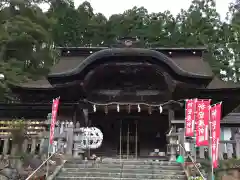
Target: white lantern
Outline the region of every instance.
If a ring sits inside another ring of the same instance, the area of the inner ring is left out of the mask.
[[[118,103],[117,108],[117,112],[120,112],[120,107]]]
[[[141,108],[139,104],[138,105],[138,112],[141,112]]]
[[[94,103],[93,107],[93,111],[96,112],[96,105]]]
[[[159,112],[162,113],[163,111],[163,109],[161,105],[159,107]]]
[[[4,74],[0,74],[0,80],[4,80],[5,78]]]
[[[103,139],[103,134],[100,129],[99,129],[95,127],[90,127],[84,128],[85,127],[79,129],[83,132],[82,133],[78,139],[79,139],[80,143],[78,145],[79,148],[86,149],[96,149],[100,147],[102,143]]]

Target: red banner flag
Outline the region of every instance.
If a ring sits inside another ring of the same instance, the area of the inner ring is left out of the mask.
[[[56,121],[57,114],[59,103],[59,98],[53,100],[52,109],[52,115],[50,129],[50,134],[49,143],[52,144],[53,142],[54,136],[54,132]]]
[[[185,136],[192,137],[194,136],[195,118],[195,114],[196,104],[197,99],[188,99],[190,100],[186,100],[185,107]]]
[[[199,146],[208,146],[209,134],[209,127],[210,107],[209,109],[211,100],[209,99],[207,100],[197,100],[196,105],[196,145]]]
[[[218,164],[219,145],[220,135],[220,126],[221,114],[222,104],[220,103],[217,104],[211,107],[210,114],[211,121],[210,125],[212,138],[211,144],[212,160],[213,168],[217,168]]]

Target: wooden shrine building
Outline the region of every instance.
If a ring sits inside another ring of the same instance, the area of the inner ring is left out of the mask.
[[[98,150],[105,155],[116,155],[120,153],[132,155],[145,155],[154,149],[160,149],[164,150],[167,143],[166,138],[166,134],[172,126],[183,127],[184,123],[184,99],[195,98],[208,99],[212,99],[214,103],[223,101],[223,114],[224,118],[221,125],[223,133],[225,128],[234,131],[233,127],[239,127],[238,115],[234,114],[230,114],[240,103],[240,86],[222,81],[218,77],[214,75],[210,66],[203,58],[206,48],[158,48],[150,49],[142,48],[138,45],[138,41],[133,38],[121,38],[117,43],[110,47],[60,47],[61,55],[60,61],[54,65],[48,75],[39,80],[12,86],[12,90],[16,95],[17,99],[16,102],[6,103],[0,103],[0,117],[1,123],[17,118],[24,118],[26,121],[39,123],[44,122],[51,111],[51,102],[53,98],[61,97],[58,118],[59,122],[71,122],[78,127],[98,127],[103,133],[104,137],[102,146]],[[1,131],[3,135],[6,130],[2,129]],[[35,133],[43,129],[39,128]]]

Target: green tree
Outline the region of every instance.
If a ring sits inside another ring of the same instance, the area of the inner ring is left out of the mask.
[[[56,62],[56,53],[53,48],[53,42],[58,46],[102,46],[114,44],[116,37],[137,36],[146,47],[196,47],[203,46],[207,47],[209,53],[204,54],[206,60],[210,63],[214,70],[222,79],[235,82],[239,80],[239,75],[240,63],[239,56],[240,49],[239,45],[240,35],[240,20],[239,0],[230,5],[227,21],[222,22],[219,15],[216,10],[216,5],[214,0],[193,0],[190,6],[187,10],[182,10],[175,18],[169,11],[153,13],[149,14],[147,10],[143,7],[134,7],[120,14],[114,14],[108,20],[103,14],[99,13],[95,14],[90,3],[85,1],[79,7],[75,8],[73,0],[3,0],[0,4],[0,72],[5,74],[7,78],[7,82],[12,82],[17,83],[30,78],[32,79],[46,74],[50,66]],[[39,7],[39,3],[50,3],[50,8],[47,13],[43,13]],[[6,84],[1,82],[0,86],[3,93],[8,93]],[[225,74],[221,73],[223,70]]]
[[[37,3],[44,1],[38,1],[6,0],[1,2],[1,7],[0,12],[1,16],[0,21],[1,21],[0,30],[0,72],[4,74],[6,78],[5,83],[1,82],[1,87],[5,89],[1,90],[8,93],[6,83],[18,83],[28,79],[35,79],[47,73],[49,69],[56,60],[56,55],[51,38],[49,31],[51,31],[51,22],[39,7]]]
[[[79,13],[75,10],[73,1],[71,0],[65,1],[67,0],[61,0],[57,1],[54,1],[51,5],[49,10],[47,13],[48,17],[52,19],[54,23],[53,22],[52,29],[52,36],[55,43],[58,46],[66,47],[67,46],[76,46],[80,43],[81,39],[80,29],[81,29],[79,18],[80,18]]]
[[[231,65],[230,63],[231,71],[232,71],[231,75],[228,74],[227,78],[228,80],[232,80],[236,82],[239,82],[240,80],[240,1],[238,0],[236,0],[234,3],[230,4],[229,11],[228,15],[229,15],[227,20],[229,20],[230,21],[229,28],[232,34],[231,39],[228,39],[227,46],[230,52],[231,56]]]

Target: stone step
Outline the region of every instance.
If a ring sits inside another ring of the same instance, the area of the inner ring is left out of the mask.
[[[61,172],[68,172],[72,173],[77,172],[94,172],[98,171],[105,172],[111,172],[116,173],[114,172],[119,172],[122,170],[119,168],[62,168]],[[152,172],[157,173],[173,173],[173,172],[177,174],[184,174],[184,172],[181,167],[178,169],[173,171],[172,169],[157,169],[153,168],[145,169],[131,169],[123,168],[124,173],[125,172],[129,172],[129,173],[133,172],[140,173]]]
[[[164,161],[165,160],[159,161],[154,161],[147,159],[128,159],[130,160],[122,159],[121,161],[118,159],[106,158],[100,162],[96,162],[89,160],[85,161],[78,159],[72,160],[66,162],[58,175],[55,179],[56,180],[115,180],[158,180],[186,180],[185,173],[182,168],[178,163],[174,162]]]
[[[99,163],[102,164],[123,164],[121,163],[128,164],[140,164],[138,165],[144,164],[142,165],[149,164],[168,164],[177,165],[179,164],[175,162],[165,161],[159,161],[143,160],[121,160],[117,159],[115,160],[101,160],[103,161]],[[74,161],[67,161],[66,164],[91,164],[95,162],[91,160],[86,161],[82,160],[76,160]]]
[[[65,163],[64,167],[74,168],[75,166],[75,168],[90,167],[96,166],[101,167],[117,167],[119,168],[123,166],[131,168],[130,167],[138,168],[145,167],[152,167],[157,168],[162,166],[179,167],[179,164],[172,163],[168,162],[169,163],[152,163],[138,164],[116,163],[87,163],[79,164],[69,163]]]
[[[163,173],[138,173],[134,172],[130,173],[126,172],[118,172],[114,173],[110,172],[90,172],[86,171],[88,172],[73,172],[75,173],[67,172],[62,172],[60,177],[64,176],[73,177],[106,177],[121,178],[119,177],[126,178],[135,178],[139,179],[139,178],[144,179],[148,179],[155,178],[153,179],[170,178],[183,178],[186,176],[182,174],[182,175],[174,173],[167,173],[169,174]]]
[[[62,177],[57,177],[56,180],[121,180],[119,179],[124,180],[186,180],[185,176],[184,178],[173,178],[175,179],[171,178],[156,179],[152,178],[148,179],[130,178],[121,178],[105,177],[69,177],[66,176]]]
[[[182,167],[180,166],[148,166],[138,166],[134,165],[128,166],[127,165],[121,166],[110,166],[94,165],[88,166],[77,165],[73,166],[64,166],[63,169],[68,169],[72,171],[76,171],[80,170],[85,171],[87,169],[102,169],[104,172],[104,169],[108,171],[111,171],[113,169],[118,169],[131,170],[140,169],[144,171],[147,170],[153,170],[153,169],[161,171],[162,170],[171,170],[173,171],[182,170]]]

